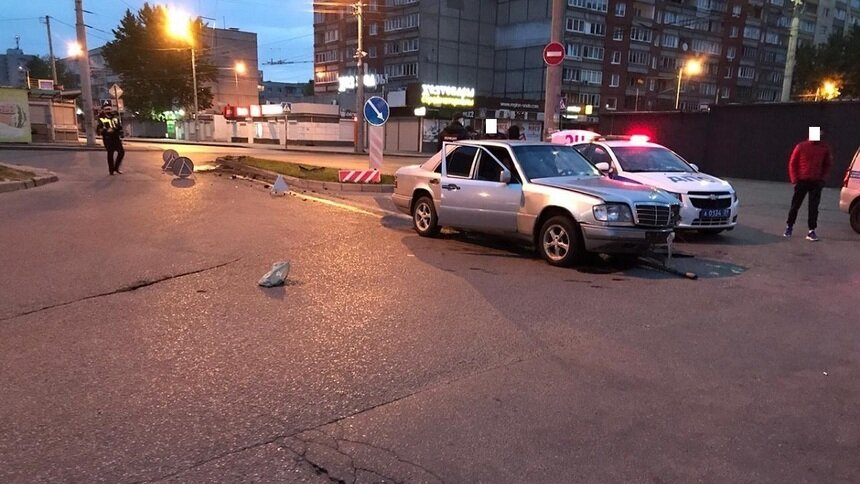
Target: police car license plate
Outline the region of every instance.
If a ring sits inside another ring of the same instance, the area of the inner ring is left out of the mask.
[[[730,215],[730,208],[725,208],[723,209],[705,209],[701,210],[700,215],[700,219],[707,219],[728,218]]]
[[[646,242],[654,244],[661,244],[666,243],[669,234],[665,232],[646,232],[645,236]]]

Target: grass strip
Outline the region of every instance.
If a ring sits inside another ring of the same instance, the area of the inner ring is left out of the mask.
[[[1,165],[0,166],[0,181],[17,181],[28,180],[33,179],[36,175],[32,173],[22,170],[20,170]]]
[[[304,179],[327,182],[338,182],[338,169],[332,168],[278,161],[252,157],[241,157],[240,161],[246,165],[289,176]],[[394,184],[394,176],[382,174],[381,177],[381,184]]]

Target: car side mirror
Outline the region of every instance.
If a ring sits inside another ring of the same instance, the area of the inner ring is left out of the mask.
[[[690,164],[690,165],[693,169],[695,172],[699,172],[699,167],[695,164]]]
[[[507,170],[503,170],[500,175],[500,182],[505,184],[509,184],[511,180],[511,172]]]
[[[603,173],[608,173],[610,170],[610,164],[606,162],[600,162],[595,165],[598,170]]]

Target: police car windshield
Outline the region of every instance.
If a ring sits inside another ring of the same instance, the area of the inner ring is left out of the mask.
[[[568,146],[550,145],[527,145],[523,146],[514,146],[513,150],[525,174],[528,179],[546,178],[564,176],[576,176],[580,177],[589,176],[597,177],[601,176],[598,170],[573,148]]]
[[[623,170],[629,172],[694,172],[693,168],[682,159],[671,151],[663,147],[645,146],[621,146],[612,148]]]

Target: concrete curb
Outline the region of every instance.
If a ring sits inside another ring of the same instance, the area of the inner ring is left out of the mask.
[[[393,193],[394,189],[394,185],[384,184],[356,184],[316,181],[282,175],[290,187],[310,191],[322,193],[329,192],[370,193]],[[229,168],[239,174],[272,183],[277,179],[278,173],[249,166],[239,161],[222,157],[216,159],[216,163]]]
[[[90,147],[78,144],[0,144],[0,151],[5,150],[38,151],[101,151],[104,149],[102,146]]]
[[[159,143],[175,145],[192,145],[228,148],[234,148],[254,150],[268,150],[287,153],[293,152],[300,153],[308,153],[345,156],[357,156],[352,152],[331,150],[327,150],[322,146],[316,149],[311,148],[293,147],[285,148],[281,145],[263,144],[256,144],[252,145],[239,143],[209,142],[199,142],[175,140],[169,140],[157,138],[150,139],[146,138],[127,138],[123,141],[130,143]],[[398,157],[410,157],[424,159],[429,158],[433,154],[413,153],[386,153],[384,155]],[[302,146],[300,145],[290,145],[293,146]]]
[[[28,180],[10,181],[0,181],[0,193],[10,192],[25,189],[29,189],[59,181],[58,176],[52,172],[43,169],[25,166],[26,165],[16,165],[0,163],[0,165],[10,168],[22,170],[34,173],[36,176]]]

